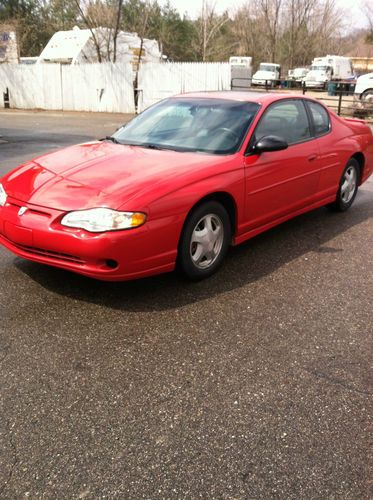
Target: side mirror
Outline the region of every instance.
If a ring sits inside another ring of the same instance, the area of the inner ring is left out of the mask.
[[[280,137],[270,135],[272,136],[265,136],[258,140],[254,145],[251,152],[258,154],[265,152],[270,152],[283,150],[288,148],[288,144],[285,140]]]

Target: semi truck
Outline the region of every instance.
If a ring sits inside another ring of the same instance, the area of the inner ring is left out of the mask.
[[[337,81],[353,79],[354,75],[351,60],[347,57],[331,55],[328,55],[324,57],[318,57],[313,60],[310,70],[304,80],[306,88],[310,88],[325,89],[330,80]]]

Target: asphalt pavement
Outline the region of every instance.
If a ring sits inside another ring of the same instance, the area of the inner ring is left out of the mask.
[[[323,208],[298,217],[231,250],[222,271],[208,280],[196,284],[186,283],[174,273],[134,282],[103,283],[17,258],[1,247],[0,252],[0,499],[62,499],[95,498],[142,499],[369,499],[373,497],[372,451],[373,378],[372,374],[373,220],[373,181],[362,186],[355,203],[349,212],[340,215]],[[23,161],[50,150],[110,134],[129,117],[122,115],[1,111],[0,122],[0,175]]]

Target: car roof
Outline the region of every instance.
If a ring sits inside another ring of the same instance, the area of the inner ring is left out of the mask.
[[[203,98],[220,99],[247,102],[254,102],[260,104],[267,104],[279,100],[287,98],[304,98],[304,95],[280,92],[268,92],[246,91],[205,91],[203,92],[190,92],[173,96],[179,98]]]

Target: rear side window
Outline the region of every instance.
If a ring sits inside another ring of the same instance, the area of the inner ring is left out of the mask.
[[[290,144],[298,143],[309,139],[311,136],[308,118],[305,108],[301,100],[285,100],[271,105],[262,118],[255,131],[255,140],[258,140],[264,136],[271,135],[279,136]]]
[[[315,131],[315,136],[320,136],[325,134],[329,132],[330,128],[330,120],[328,112],[326,111],[324,107],[317,103],[312,102],[308,101],[307,104],[311,113],[313,119]]]

